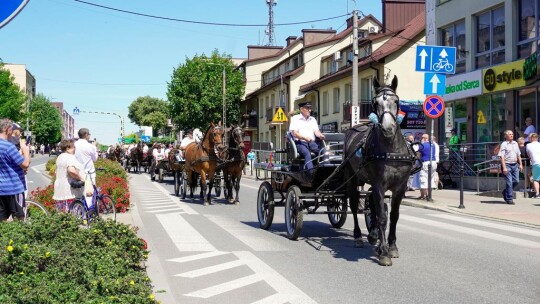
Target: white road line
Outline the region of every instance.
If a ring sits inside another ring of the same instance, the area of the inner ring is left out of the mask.
[[[171,207],[180,207],[177,204],[170,202],[169,203],[155,204],[150,205],[146,205],[142,206],[145,210],[151,209],[155,209]]]
[[[249,276],[238,279],[214,286],[196,291],[191,293],[185,294],[185,296],[195,297],[202,298],[208,298],[230,291],[253,284],[262,280],[259,275],[254,274]]]
[[[431,220],[424,219],[406,215],[400,215],[400,219],[440,228],[454,231],[454,232],[467,234],[470,235],[498,241],[529,248],[533,248],[537,249],[540,248],[540,243],[503,235],[470,228],[451,224],[443,223]]]
[[[180,252],[193,251],[217,251],[215,247],[207,240],[179,214],[156,214],[156,216],[166,232],[169,236]]]
[[[40,171],[34,167],[31,167],[32,170],[37,173],[40,173]]]
[[[243,261],[257,274],[263,276],[264,281],[268,283],[271,287],[275,289],[278,294],[287,295],[288,297],[288,302],[292,304],[297,303],[317,303],[293,284],[277,272],[255,256],[253,253],[245,251],[240,251],[238,252],[233,252],[237,257]]]
[[[231,261],[229,262],[216,265],[203,268],[178,274],[174,275],[175,276],[189,278],[194,278],[214,273],[221,271],[230,269],[245,265],[244,261],[238,260],[234,260],[236,261]]]
[[[159,199],[154,200],[142,199],[138,199],[138,201],[145,204],[146,205],[159,205],[170,204],[174,204],[174,202],[169,199]],[[176,205],[178,205],[177,203]]]
[[[269,234],[264,230],[252,227],[230,218],[214,215],[205,215],[208,219],[236,238],[255,251],[284,251],[289,250],[278,242],[271,239]],[[275,238],[283,239],[280,237],[275,235]]]
[[[287,295],[279,294],[275,294],[255,302],[250,303],[253,304],[277,304],[288,303],[290,299],[291,298]]]
[[[184,210],[186,214],[195,215],[199,214],[199,213],[189,206],[190,205],[185,203],[178,199],[178,203],[180,207]],[[174,202],[174,197],[171,195],[172,193],[159,184],[151,184],[158,189],[162,193],[166,195],[165,197],[170,199],[170,200]],[[141,176],[141,177],[147,179],[145,180],[150,180],[150,176]],[[155,189],[152,193],[156,193]]]
[[[176,208],[163,209],[157,210],[151,210],[145,212],[152,213],[159,213],[171,211],[183,211],[180,207],[176,207]]]
[[[488,227],[510,232],[514,232],[527,235],[533,236],[540,237],[540,231],[537,231],[529,229],[507,225],[499,224],[487,221],[482,221],[474,219],[460,217],[452,215],[442,214],[430,214],[430,216],[447,219],[454,221],[471,224],[478,225],[484,227]]]
[[[214,251],[212,252],[207,252],[193,255],[177,258],[167,260],[173,262],[182,263],[189,262],[199,260],[222,255],[229,254],[229,252]]]

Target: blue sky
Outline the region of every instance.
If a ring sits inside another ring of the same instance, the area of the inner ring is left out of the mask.
[[[264,45],[268,41],[264,34],[265,26],[241,27],[213,26],[153,19],[99,8],[71,0],[30,0],[25,9],[13,20],[0,30],[0,57],[6,63],[26,64],[28,69],[36,78],[38,93],[42,93],[54,101],[61,101],[69,113],[76,107],[84,111],[96,111],[115,112],[125,117],[127,134],[139,129],[127,119],[128,106],[139,96],[149,96],[166,99],[166,82],[170,80],[173,69],[195,55],[209,54],[215,49],[239,59],[247,57],[247,45]],[[264,25],[268,23],[268,7],[265,0],[194,1],[176,0],[84,0],[92,3],[145,14],[187,20],[233,24],[259,24]],[[354,0],[279,0],[274,9],[274,23],[279,24],[323,19],[347,14],[354,9]],[[115,115],[82,114],[75,116],[76,128],[88,127],[100,143],[109,144],[116,142],[120,132],[120,121]],[[275,27],[276,45],[283,46],[287,36],[300,36],[302,29],[329,29],[344,30],[346,17],[307,24]],[[357,8],[366,15],[371,14],[381,21],[381,0],[357,0]]]

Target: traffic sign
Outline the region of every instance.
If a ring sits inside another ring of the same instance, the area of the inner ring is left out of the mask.
[[[10,22],[25,6],[27,4],[29,0],[4,0],[2,4],[1,6],[0,4],[0,28],[1,28]]]
[[[142,135],[144,136],[141,136],[141,141],[146,142],[150,142],[150,136],[146,135]]]
[[[446,74],[426,73],[424,75],[424,94],[429,95],[444,95],[446,86]]]
[[[486,120],[484,114],[482,110],[479,110],[477,113],[478,118],[477,121],[478,124],[485,124],[486,122]]]
[[[32,136],[32,132],[30,131],[24,131],[24,136],[27,137]]]
[[[456,56],[456,47],[436,46],[427,46],[417,46],[416,51],[416,71],[425,72],[433,72],[451,74],[455,74]]]
[[[272,122],[287,122],[288,120],[288,119],[283,110],[281,107],[279,107],[274,116],[272,120]]]
[[[445,104],[443,99],[439,96],[430,96],[425,99],[424,103],[423,108],[425,115],[431,118],[437,118],[441,116],[444,112],[445,108]]]
[[[73,115],[79,115],[80,111],[76,106],[73,110]]]

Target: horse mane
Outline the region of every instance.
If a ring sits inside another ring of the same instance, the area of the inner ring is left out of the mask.
[[[210,149],[210,141],[209,134],[210,132],[215,126],[213,122],[211,122],[210,125],[205,132],[202,140],[200,144],[203,148]]]

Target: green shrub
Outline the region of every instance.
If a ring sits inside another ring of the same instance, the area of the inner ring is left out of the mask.
[[[125,180],[127,180],[128,175],[125,170],[118,162],[107,159],[99,158],[95,163],[95,168],[102,168],[106,170],[102,171],[101,170],[96,172],[97,177],[103,176],[106,177],[119,177]]]
[[[0,303],[155,303],[152,293],[151,283],[146,274],[143,264],[147,257],[148,252],[143,249],[143,243],[136,235],[134,229],[129,226],[109,221],[99,220],[88,228],[82,228],[79,222],[69,215],[55,212],[51,217],[38,217],[27,223],[17,221],[0,223]]]
[[[46,164],[46,170],[49,174],[51,176],[55,176],[56,170],[56,157],[53,158],[48,160]]]

